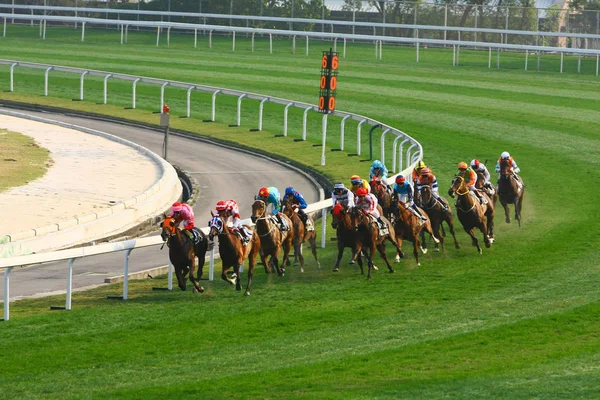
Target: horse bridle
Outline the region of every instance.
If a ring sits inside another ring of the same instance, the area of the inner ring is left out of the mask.
[[[260,217],[254,217],[255,221],[264,220],[269,220],[269,218],[266,214],[266,203],[262,200],[258,199],[255,201],[259,201],[264,204],[263,205],[263,211]],[[264,237],[268,235],[272,232],[275,227],[275,224],[270,224],[270,228],[269,231],[262,235],[257,233],[259,237]]]

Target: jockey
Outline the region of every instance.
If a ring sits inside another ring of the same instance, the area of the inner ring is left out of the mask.
[[[371,215],[375,218],[379,225],[382,230],[387,227],[383,220],[381,219],[381,215],[377,209],[378,201],[375,195],[369,192],[364,188],[358,188],[357,192],[357,196],[356,207],[360,208],[366,214]]]
[[[290,201],[291,201],[291,204],[298,205],[298,214],[305,226],[309,216],[303,210],[307,208],[307,204],[301,193],[297,192],[293,187],[286,188],[284,197]]]
[[[345,207],[353,208],[355,206],[354,199],[355,198],[354,193],[344,186],[343,182],[337,182],[334,186],[332,194],[332,202],[334,207],[338,203],[342,204]]]
[[[360,178],[361,177],[357,175],[353,175],[350,179],[352,186],[350,189],[355,195],[357,194],[357,190],[360,188],[365,188],[369,194],[370,192],[370,187],[369,183],[365,180]]]
[[[416,184],[420,175],[421,170],[425,168],[427,168],[425,163],[421,160],[422,161],[419,161],[413,170],[412,175],[412,182]]]
[[[388,170],[383,164],[380,160],[374,160],[370,169],[369,180],[371,181],[375,178],[379,179],[383,184],[387,187]]]
[[[500,178],[500,168],[501,160],[508,160],[510,165],[510,169],[513,174],[519,185],[519,186],[523,185],[519,175],[520,169],[514,160],[510,155],[508,152],[503,152],[497,162],[495,170],[499,175],[498,177]]]
[[[481,196],[481,193],[476,189],[475,185],[477,178],[476,173],[468,166],[466,162],[458,162],[458,171],[456,175],[460,176],[464,179],[468,189],[471,193],[475,194],[482,204],[487,204],[487,199]]]
[[[484,178],[484,184],[483,186],[489,189],[493,189],[493,185],[490,182],[490,174],[486,166],[477,159],[475,159],[471,161],[470,165],[472,170],[474,170],[477,174],[477,172],[481,172],[483,174]]]
[[[239,208],[237,202],[233,200],[229,200],[225,201],[219,201],[216,206],[216,210],[220,216],[224,216],[226,220],[226,224],[233,227],[241,234],[244,241],[248,241],[251,237],[251,233],[247,231],[241,223],[239,212]]]
[[[268,204],[272,205],[272,214],[276,217],[277,221],[281,227],[281,231],[285,231],[290,228],[282,220],[280,211],[281,209],[280,195],[278,189],[274,187],[262,187],[259,191],[257,199],[264,201],[268,208]]]
[[[404,203],[408,209],[414,212],[422,221],[426,221],[426,218],[421,214],[419,208],[414,204],[413,197],[413,189],[410,184],[406,180],[404,176],[398,175],[395,180],[395,183],[393,189],[393,198],[400,201]]]
[[[184,224],[184,230],[190,238],[190,239],[194,240],[195,236],[193,232],[194,226],[194,213],[192,208],[189,204],[176,202],[172,206],[172,211],[170,217],[174,219],[176,226],[178,226],[182,221]]]
[[[447,210],[445,203],[441,199],[439,195],[439,186],[436,178],[429,168],[425,167],[421,169],[419,176],[417,180],[417,189],[420,195],[422,187],[426,185],[430,186],[432,195],[439,204],[441,205],[442,209]]]

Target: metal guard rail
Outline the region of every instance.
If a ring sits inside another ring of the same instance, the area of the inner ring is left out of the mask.
[[[10,272],[14,267],[68,260],[67,287],[66,304],[65,309],[71,310],[72,280],[73,263],[75,259],[95,255],[125,251],[123,297],[125,301],[128,296],[128,271],[129,255],[133,249],[159,245],[163,243],[160,236],[156,236],[58,251],[6,258],[0,258],[0,270],[4,269],[4,321],[9,320],[10,316],[9,308],[10,302]],[[14,67],[20,67],[46,70],[46,80],[49,70],[55,71],[100,76],[131,81],[135,84],[140,81],[163,86],[167,85],[188,89],[192,87],[199,90],[230,95],[239,97],[243,95],[254,100],[268,101],[286,106],[285,113],[290,106],[298,107],[307,111],[318,109],[315,105],[230,89],[138,76],[79,68],[5,60],[0,60],[0,65],[11,65],[11,90],[12,88]],[[381,154],[384,159],[385,145],[384,139],[387,132],[396,135],[393,145],[393,171],[396,172],[396,154],[398,150],[398,170],[406,176],[412,169],[415,164],[423,158],[423,150],[421,144],[400,130],[384,124],[376,120],[356,114],[336,110],[331,115],[342,117],[342,127],[347,119],[359,120],[358,135],[358,151],[360,155],[360,125],[367,123],[384,130],[381,139]],[[331,208],[331,198],[307,205],[306,213],[312,213],[321,211],[322,228],[321,235],[321,247],[325,247],[327,209]],[[327,113],[323,117],[323,151],[322,166],[324,161],[327,120]],[[214,270],[214,249],[210,251],[209,280],[213,280]],[[168,289],[172,290],[172,266],[169,264],[168,283]],[[252,224],[250,219],[244,219],[241,223]],[[402,163],[402,154],[406,154],[406,164]],[[410,144],[409,148],[403,153],[404,144]],[[321,188],[321,200],[325,197]],[[208,228],[204,227],[203,232],[208,233]],[[343,132],[341,137],[343,149]],[[393,177],[388,180],[393,183]],[[404,139],[400,144],[400,139]]]

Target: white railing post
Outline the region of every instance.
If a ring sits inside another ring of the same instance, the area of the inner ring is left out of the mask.
[[[112,76],[112,74],[108,74],[104,79],[104,104],[107,104],[107,83],[108,79]]]
[[[128,25],[125,25],[125,42],[127,45],[128,41]]]
[[[171,262],[169,260],[168,269],[168,290],[172,290],[173,286],[173,266]]]
[[[357,128],[357,155],[361,156],[361,128],[364,123],[368,121],[365,119],[361,121],[360,121]]]
[[[127,300],[128,298],[128,278],[129,262],[129,258],[131,253],[133,249],[130,248],[125,251],[124,264],[124,272],[123,293],[123,300]]]
[[[85,71],[81,74],[80,81],[80,100],[82,101],[84,98],[84,78],[89,72],[90,71]]]
[[[71,310],[72,298],[72,278],[74,258],[70,258],[68,262],[67,288],[66,299],[65,309],[67,310]]]
[[[10,300],[9,291],[9,275],[12,269],[12,267],[10,267],[5,269],[4,278],[4,315],[3,317],[4,321],[8,321],[10,318],[9,311],[9,298]]]
[[[236,51],[235,50],[235,41],[236,37],[235,33],[237,32],[233,31],[232,34],[232,52]]]
[[[292,54],[295,55],[296,53],[296,35],[293,35],[292,40]]]
[[[411,152],[413,148],[417,146],[417,144],[413,144],[407,149],[406,158],[408,163],[410,163],[411,159]],[[408,168],[408,165],[407,166]]]
[[[312,108],[313,107],[309,107],[305,109],[303,116],[303,127],[302,140],[304,141],[306,140],[307,130],[307,117],[308,113]]]
[[[171,27],[169,27],[171,26],[167,27],[167,47],[170,47],[170,33]]]
[[[344,149],[345,127],[345,123],[348,118],[350,118],[350,115],[347,115],[342,119],[340,127],[341,134],[340,137],[340,151],[343,151]]]
[[[136,107],[136,88],[137,84],[141,79],[142,78],[137,78],[133,81],[132,90],[132,109],[135,109]]]
[[[492,69],[491,68],[491,61],[492,53],[492,49],[490,46],[488,49],[488,68]]]
[[[525,71],[529,70],[528,69],[528,58],[529,52],[530,51],[526,50],[525,59]],[[562,53],[561,54],[562,56]]]
[[[270,46],[270,54],[274,53],[273,52],[273,47],[272,34],[269,34]]]
[[[385,129],[381,136],[381,161],[385,166],[385,145],[384,147],[385,141],[385,135],[392,129],[388,128],[386,129]]]
[[[43,30],[42,39],[45,40],[46,36],[46,31],[47,21],[45,20],[43,20]]]
[[[6,37],[7,19],[5,16],[3,19],[3,37]]]
[[[563,73],[563,62],[564,54],[565,53],[561,52],[560,59],[560,73]]]
[[[288,132],[288,112],[289,108],[294,104],[292,103],[288,103],[290,104],[287,104],[284,110],[284,126],[283,133],[284,137],[286,137]]]
[[[188,89],[187,94],[187,117],[190,118],[191,114],[191,93],[195,88],[195,86],[192,86]],[[162,108],[161,109],[162,111]]]
[[[159,25],[157,28],[157,32],[156,47],[158,47],[159,46],[160,34],[161,27]]]
[[[194,30],[194,48],[197,48],[197,30],[198,32],[197,28],[195,29]]]
[[[322,225],[321,240],[321,248],[325,248],[326,244],[326,240],[327,220],[327,208],[324,208],[321,212]]]
[[[81,41],[83,42],[85,38],[85,26],[86,22],[82,22],[82,26]]]
[[[258,130],[261,131],[262,131],[263,121],[263,113],[264,103],[270,98],[266,98],[262,100],[259,106],[259,117]]]
[[[212,30],[210,30],[209,33],[209,49],[212,49]]]
[[[251,39],[251,51],[254,52],[255,42],[255,32],[252,32]]]
[[[408,138],[401,142],[400,146],[399,144],[398,153],[398,170],[399,172],[403,171],[403,148],[406,143],[410,141]]]
[[[216,90],[213,94],[212,99],[212,122],[216,121],[215,120],[216,112],[216,96],[223,91],[219,90]]]
[[[160,106],[159,111],[161,114],[163,109],[164,103],[164,93],[165,87],[169,85],[169,82],[164,82],[161,87],[160,96]]]
[[[45,81],[44,92],[44,96],[48,96],[48,88],[49,72],[54,68],[52,67],[48,67],[45,72]]]
[[[237,106],[237,126],[240,126],[241,124],[241,109],[242,99],[245,97],[247,97],[247,94],[243,93],[245,94],[240,95],[238,99]]]
[[[346,58],[346,42],[347,42],[346,38],[342,39],[344,40],[343,49],[343,58]]]
[[[13,63],[10,68],[10,92],[13,92],[14,90],[14,68],[19,64],[17,63]]]
[[[322,120],[322,149],[321,164],[322,166],[326,165],[326,160],[325,153],[326,145],[327,125],[328,114],[324,114]]]
[[[120,37],[120,43],[122,46],[124,39],[124,26],[125,25],[121,24]]]
[[[310,55],[309,54],[309,38],[310,37],[306,36],[306,56]]]
[[[215,247],[213,246],[210,251],[209,262],[209,281],[213,281],[214,279],[214,274],[215,254]]]
[[[401,135],[395,134],[397,135],[395,139],[394,140],[392,148],[393,153],[392,156],[392,170],[395,174],[397,170],[396,166],[397,154],[397,145],[398,141],[403,137]],[[400,172],[402,171],[397,171]]]

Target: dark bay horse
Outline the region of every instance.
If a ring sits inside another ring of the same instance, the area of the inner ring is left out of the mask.
[[[195,246],[192,240],[177,227],[173,218],[165,216],[162,226],[161,237],[169,248],[169,256],[171,263],[174,267],[179,287],[182,291],[186,291],[186,276],[189,271],[189,279],[194,286],[194,292],[204,292],[204,288],[199,285],[199,281],[201,277],[207,251],[210,246],[205,234],[201,230],[194,228],[201,239]],[[196,256],[198,260],[198,265],[196,265]]]
[[[316,231],[314,228],[314,219],[309,215],[307,215],[307,222],[311,224],[312,230],[309,231],[295,210],[298,206],[290,203],[292,202],[285,200],[282,202],[283,212],[292,222],[294,230],[293,242],[294,250],[294,259],[295,257],[294,265],[300,265],[301,272],[304,272],[304,258],[302,252],[302,244],[308,241],[310,245],[312,253],[317,263],[317,268],[320,269],[320,264],[318,260],[316,249]]]
[[[514,204],[515,208],[515,218],[520,228],[522,203],[524,195],[524,186],[517,181],[518,178],[513,173],[509,160],[501,160],[500,167],[500,176],[498,182],[498,196],[505,212],[505,219],[506,223],[510,223],[511,221],[508,204]]]
[[[378,201],[378,205],[381,206],[382,211],[383,211],[382,215],[389,219],[391,216],[392,208],[392,198],[390,193],[386,187],[381,181],[380,178],[373,178],[370,184],[371,191],[376,197]]]
[[[226,218],[217,216],[213,216],[209,224],[210,231],[208,237],[212,241],[217,235],[219,244],[219,252],[222,263],[222,271],[221,278],[231,284],[235,284],[236,290],[241,290],[241,285],[240,268],[243,264],[244,260],[249,259],[248,276],[248,282],[245,294],[246,296],[250,295],[250,290],[257,257],[260,249],[260,239],[254,230],[251,239],[246,246],[243,245],[241,239],[226,226]],[[227,271],[233,267],[234,269],[234,275],[231,279],[227,277]]]
[[[489,248],[494,241],[494,235],[493,231],[494,223],[494,206],[485,192],[480,194],[488,199],[488,205],[483,205],[475,196],[471,194],[464,180],[461,176],[456,176],[452,182],[452,186],[447,193],[452,197],[459,195],[455,205],[457,209],[457,215],[459,220],[463,226],[464,230],[468,233],[472,240],[472,244],[476,247],[481,255],[482,250],[474,233],[474,228],[478,228],[484,236],[485,245]]]
[[[354,207],[350,213],[350,217],[353,229],[356,234],[356,257],[361,251],[365,251],[368,265],[368,270],[367,279],[371,279],[371,272],[374,268],[373,261],[376,248],[388,267],[390,273],[395,272],[390,264],[385,249],[385,241],[387,240],[393,243],[397,250],[400,251],[396,241],[396,236],[393,225],[383,216],[380,218],[387,224],[388,233],[380,236],[380,230],[378,224],[375,220],[368,216],[358,207]]]
[[[429,219],[433,233],[440,241],[442,249],[444,249],[444,241],[445,233],[443,225],[445,221],[448,226],[449,230],[453,237],[456,249],[461,248],[456,238],[453,221],[453,212],[447,200],[441,197],[437,201],[434,196],[430,185],[423,185],[421,189],[421,202],[422,208],[426,213]],[[440,201],[444,203],[444,208],[440,203]],[[442,235],[440,235],[440,227],[442,231]]]
[[[292,247],[294,234],[294,227],[290,219],[286,215],[281,215],[289,227],[289,231],[280,231],[278,224],[272,221],[272,217],[266,215],[266,205],[264,201],[260,200],[255,200],[252,206],[252,222],[256,225],[255,230],[260,238],[261,246],[261,259],[267,272],[272,271],[272,265],[276,268],[279,276],[283,276],[285,272],[285,265],[289,258],[289,254]],[[283,247],[283,259],[280,267],[279,265],[278,256]]]
[[[496,190],[492,187],[487,187],[483,184],[485,184],[485,177],[483,173],[479,171],[476,172],[477,176],[477,180],[475,186],[478,190],[485,192],[495,205],[498,199],[498,194]]]
[[[356,261],[360,268],[362,276],[364,273],[361,255],[357,253],[357,244],[356,233],[353,229],[352,222],[350,218],[350,210],[338,203],[333,207],[332,214],[333,215],[332,226],[336,231],[337,245],[338,251],[336,263],[333,269],[333,272],[338,272],[340,263],[344,249],[348,247],[352,249],[352,255],[350,263],[353,263],[356,256]]]
[[[424,237],[420,234],[424,231],[428,232],[431,236],[436,244],[440,242],[439,241],[433,232],[429,218],[424,224],[413,212],[406,208],[406,205],[401,201],[396,201],[395,221],[394,226],[396,237],[396,241],[398,245],[398,250],[395,261],[398,262],[405,256],[401,249],[403,239],[413,243],[413,251],[418,267],[420,263],[418,251],[419,248],[424,255],[427,251],[424,245],[419,238],[419,236]]]

